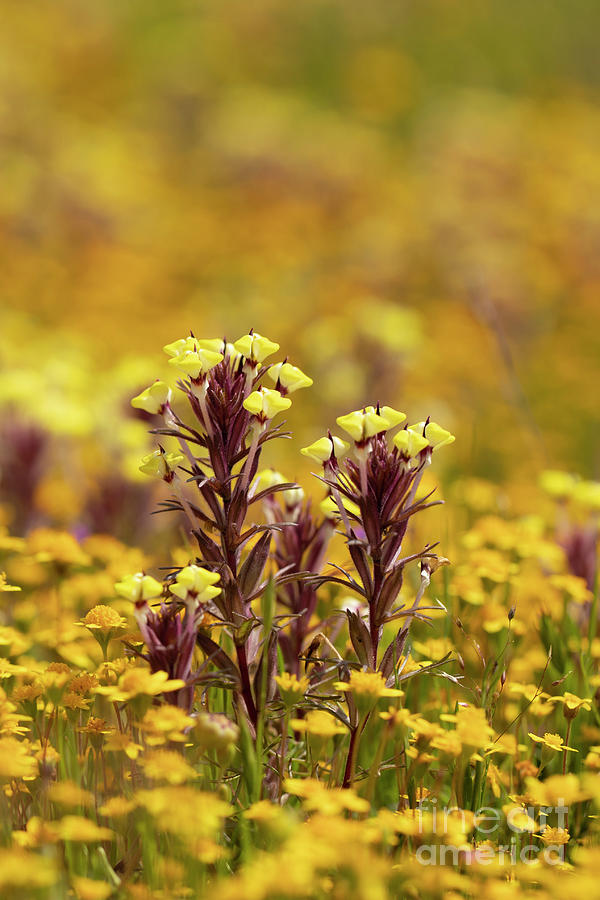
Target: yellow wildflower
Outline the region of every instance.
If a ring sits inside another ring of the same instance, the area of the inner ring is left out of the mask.
[[[65,531],[58,531],[47,528],[38,528],[29,534],[27,540],[27,550],[37,562],[53,562],[65,565],[76,565],[87,566],[90,562],[89,557],[81,548],[74,536]]]
[[[340,458],[345,455],[349,447],[349,444],[336,436],[324,437],[319,439],[310,445],[301,449],[302,454],[318,462],[327,462],[331,457],[333,452],[336,458]]]
[[[153,696],[172,691],[185,687],[185,682],[180,679],[169,679],[168,673],[164,671],[159,671],[152,673],[147,669],[140,666],[129,669],[119,679],[118,685],[97,686],[95,693],[104,695],[114,702],[124,702],[140,695]]]
[[[172,594],[183,600],[191,599],[199,603],[205,603],[221,593],[221,589],[215,586],[220,579],[220,574],[193,564],[182,568],[176,576],[175,581],[169,587]]]
[[[367,813],[371,807],[368,801],[357,796],[353,789],[328,788],[323,783],[312,778],[303,779],[286,779],[283,783],[283,788],[287,793],[300,797],[303,801],[303,805],[307,811],[316,812],[330,816],[336,816],[345,811],[361,813]]]
[[[131,400],[131,406],[137,409],[140,409],[150,414],[161,414],[171,399],[171,391],[167,384],[157,379],[155,382]]]
[[[300,369],[286,362],[270,366],[267,373],[269,377],[276,385],[281,385],[287,393],[291,393],[299,389],[312,386],[313,380],[302,372]]]
[[[134,603],[146,600],[158,598],[162,593],[163,588],[162,584],[152,577],[145,575],[142,571],[125,577],[120,581],[115,584],[115,590],[118,595]]]
[[[61,781],[53,783],[48,787],[48,797],[52,802],[62,806],[73,807],[89,807],[93,805],[94,801],[94,796],[91,792],[86,790],[79,785],[72,781],[66,779]]]
[[[223,819],[231,813],[231,807],[213,793],[204,792],[188,786],[155,787],[150,790],[140,790],[135,796],[135,800],[147,810],[149,814],[155,818],[161,832],[178,835],[185,838],[194,839],[218,836],[222,831]]]
[[[429,440],[421,434],[411,429],[405,428],[397,433],[393,440],[396,447],[403,455],[409,458],[415,457],[424,449],[429,446]]]
[[[146,741],[151,747],[171,741],[183,743],[187,740],[186,732],[195,724],[195,720],[186,714],[184,710],[169,703],[161,706],[151,707],[146,713],[140,725],[146,736]]]
[[[122,796],[117,796],[109,799],[99,808],[99,813],[103,816],[109,819],[126,817],[137,805],[136,801],[128,799]]]
[[[12,736],[0,737],[0,780],[16,778],[33,779],[38,776],[38,765],[36,759],[32,756],[29,744]]]
[[[304,719],[295,719],[291,720],[291,726],[294,730],[325,739],[334,737],[339,734],[343,734],[347,733],[346,728],[331,714],[323,710],[309,710]]]
[[[284,704],[288,708],[292,708],[298,704],[303,698],[309,686],[309,680],[306,676],[302,676],[299,680],[295,675],[285,672],[275,678],[276,683],[279,689],[279,693]]]
[[[539,835],[539,836],[545,845],[564,845],[568,843],[570,839],[570,835],[567,829],[560,827],[551,827],[546,825]]]
[[[369,712],[381,697],[401,697],[405,695],[402,690],[386,687],[385,678],[378,672],[352,670],[349,682],[336,682],[334,686],[338,691],[351,693],[358,710],[363,715]]]
[[[77,900],[107,900],[114,891],[114,886],[105,882],[92,879],[82,876],[73,876],[72,882]]]
[[[157,782],[161,781],[173,785],[178,785],[197,777],[197,773],[191,765],[176,751],[163,749],[148,752],[139,762],[147,778]]]
[[[222,353],[199,347],[193,349],[186,349],[179,354],[169,359],[169,365],[170,365],[189,376],[192,380],[197,381],[215,366],[222,361],[224,357]]]
[[[503,805],[503,811],[506,817],[507,823],[512,830],[534,833],[537,829],[537,825],[534,819],[529,816],[525,808],[512,804]]]
[[[548,703],[558,703],[563,705],[564,714],[566,718],[573,718],[581,708],[587,711],[591,711],[592,698],[581,698],[569,692],[565,692],[563,696],[549,697]]]
[[[127,623],[125,619],[109,606],[100,604],[92,608],[83,619],[81,623],[90,630],[98,630],[104,634],[113,636],[120,630],[124,629]]]
[[[261,386],[244,400],[243,407],[256,418],[262,424],[276,416],[277,414],[286,410],[291,406],[291,401],[288,397],[283,397],[279,391],[269,389]]]
[[[163,351],[170,357],[177,357],[196,349],[209,350],[215,353],[220,353],[224,347],[224,343],[222,339],[198,339],[192,335],[185,338],[179,339],[164,346]]]
[[[180,452],[167,452],[161,448],[147,455],[142,458],[142,463],[139,467],[139,471],[150,476],[157,477],[167,480],[171,480],[173,476],[175,468],[185,461],[185,457]]]
[[[20,896],[25,896],[21,892],[25,890],[37,891],[52,885],[58,880],[59,874],[54,860],[20,848],[3,849],[0,852],[0,891],[5,895],[11,896],[18,891]]]
[[[546,747],[554,751],[564,752],[569,750],[575,752],[580,752],[574,748],[566,746],[561,735],[554,733],[546,733],[541,737],[532,733],[528,733],[528,735],[534,742],[542,744]]]
[[[570,806],[591,796],[588,790],[580,784],[578,776],[572,773],[564,775],[552,775],[542,782],[534,777],[526,777],[526,793],[536,805],[555,806],[560,802],[565,806]]]
[[[67,815],[55,823],[59,837],[65,841],[79,842],[88,843],[109,840],[113,840],[113,832],[108,828],[99,826],[94,822],[84,817],[75,815]]]
[[[243,356],[248,360],[254,363],[262,363],[266,358],[279,350],[279,344],[271,341],[256,332],[253,332],[243,336],[234,342],[233,346],[236,352]]]
[[[381,407],[377,410],[372,406],[367,406],[362,409],[347,414],[336,419],[337,424],[353,438],[356,443],[361,443],[377,434],[390,429],[403,422],[406,418],[405,414],[387,406]]]
[[[423,421],[409,427],[411,430],[427,438],[429,445],[435,450],[454,442],[456,437],[436,423],[431,421],[427,422]]]

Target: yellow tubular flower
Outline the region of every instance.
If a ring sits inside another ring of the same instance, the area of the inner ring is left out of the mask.
[[[405,429],[398,432],[393,439],[395,445],[400,452],[409,458],[414,458],[424,449],[429,446],[429,442],[427,438],[411,429]]]
[[[171,593],[183,600],[194,599],[199,603],[203,603],[220,594],[221,589],[215,586],[220,579],[219,574],[195,565],[189,565],[181,570],[176,577],[175,583],[170,587]]]
[[[388,406],[384,406],[380,407],[380,415],[387,420],[389,424],[388,427],[393,428],[402,423],[406,420],[406,414]]]
[[[193,379],[198,379],[223,360],[223,354],[218,352],[197,348],[197,349],[185,352],[170,359],[169,364],[180,370]]]
[[[257,417],[263,423],[277,415],[279,413],[288,409],[291,405],[291,400],[282,396],[278,391],[262,387],[249,395],[243,403],[244,408],[253,415]]]
[[[382,407],[378,413],[374,406],[368,406],[363,409],[349,413],[336,419],[338,425],[352,437],[357,443],[362,442],[380,432],[388,430],[405,421],[406,415],[390,407]]]
[[[279,350],[279,344],[275,343],[255,332],[243,336],[233,343],[235,350],[247,359],[256,363],[260,363],[266,358]]]
[[[186,352],[190,352],[194,350],[197,345],[196,339],[191,336],[185,338],[179,339],[164,346],[163,351],[170,357],[176,357],[181,355]]]
[[[157,414],[162,412],[166,405],[170,402],[171,396],[171,391],[167,384],[157,379],[155,382],[131,400],[131,406],[151,414]]]
[[[221,353],[223,349],[223,340],[219,339],[197,339],[190,335],[189,337],[177,340],[163,347],[164,352],[171,357],[176,357],[188,352],[192,352],[198,349],[209,350],[215,353]]]
[[[142,571],[125,577],[114,585],[117,595],[135,603],[142,601],[146,601],[160,597],[163,589],[162,584],[152,577],[144,574]]]
[[[165,452],[161,448],[142,458],[142,463],[138,470],[150,476],[171,479],[176,466],[180,465],[185,459],[183,455],[177,452]]]
[[[286,362],[276,364],[270,367],[268,371],[269,376],[275,384],[279,383],[289,394],[299,389],[312,386],[313,380],[302,372],[300,369]]]
[[[301,453],[309,458],[322,463],[327,462],[331,457],[333,451],[337,459],[342,457],[348,450],[350,444],[335,436],[330,437],[323,437],[307,447],[301,449]]]
[[[411,426],[409,430],[414,431],[421,435],[424,434],[433,450],[437,450],[441,447],[454,442],[456,437],[436,423],[431,421],[427,423],[424,421]]]

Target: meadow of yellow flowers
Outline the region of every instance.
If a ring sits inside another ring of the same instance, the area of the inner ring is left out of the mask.
[[[0,897],[4,900],[289,900],[345,900],[597,897],[600,865],[600,642],[598,595],[600,300],[600,72],[595,61],[600,12],[592,3],[403,2],[330,0],[209,4],[184,0],[5,5],[0,40],[0,236]]]

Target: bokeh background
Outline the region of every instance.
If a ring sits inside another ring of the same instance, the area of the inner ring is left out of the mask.
[[[280,342],[282,352],[314,378],[314,388],[298,394],[288,421],[297,435],[273,461],[291,477],[307,477],[298,448],[321,436],[341,413],[378,400],[406,411],[413,422],[429,413],[458,436],[442,465],[446,491],[483,509],[498,503],[525,514],[538,503],[538,477],[543,468],[564,468],[588,479],[600,476],[598,393],[600,346],[600,68],[597,60],[598,2],[447,0],[305,0],[301,3],[179,0],[7,2],[0,34],[0,305],[0,522],[19,534],[41,523],[112,534],[143,543],[155,498],[136,467],[149,446],[148,423],[129,407],[129,398],[166,371],[161,346],[193,330],[199,336],[237,338],[251,327]]]

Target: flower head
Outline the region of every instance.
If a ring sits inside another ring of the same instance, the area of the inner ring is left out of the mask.
[[[345,693],[351,693],[358,710],[364,714],[374,708],[378,700],[383,697],[394,697],[399,698],[405,695],[402,690],[386,687],[386,683],[382,674],[378,672],[365,670],[352,670],[349,682],[336,682],[334,686],[338,690]]]
[[[281,698],[286,707],[292,708],[298,704],[303,698],[309,686],[309,680],[305,675],[299,679],[293,674],[284,671],[280,676],[276,676],[275,680],[278,687]]]
[[[98,630],[106,633],[119,630],[126,626],[126,620],[113,609],[109,606],[100,604],[91,609],[82,620],[82,624],[91,630]]]
[[[564,752],[568,750],[575,752],[580,752],[574,748],[566,746],[561,735],[554,733],[546,733],[541,737],[532,733],[528,733],[528,735],[534,742],[542,744],[551,750],[560,752]]]

